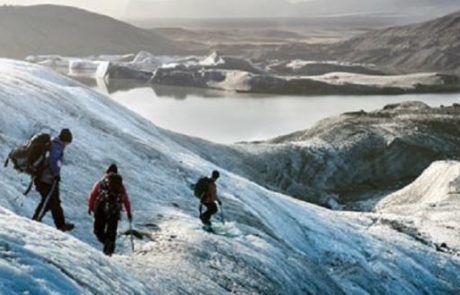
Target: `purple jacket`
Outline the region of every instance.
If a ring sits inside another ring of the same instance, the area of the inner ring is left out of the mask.
[[[59,161],[61,161],[63,157],[64,153],[64,149],[65,147],[63,142],[57,137],[52,140],[51,147],[49,152],[48,165],[50,172],[53,177],[61,175],[60,174],[60,170]]]

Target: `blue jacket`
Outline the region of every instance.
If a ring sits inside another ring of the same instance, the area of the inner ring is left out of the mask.
[[[48,161],[48,165],[50,172],[53,177],[61,175],[60,174],[60,167],[58,162],[62,160],[64,153],[65,144],[57,137],[52,140],[52,142],[51,147],[49,153]]]

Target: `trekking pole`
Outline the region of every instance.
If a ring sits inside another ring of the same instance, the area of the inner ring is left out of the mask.
[[[33,178],[32,176],[29,184],[27,188],[23,193],[24,196],[27,196],[30,191],[31,191],[33,184],[35,180],[35,176],[33,176]]]
[[[134,248],[133,233],[132,221],[130,219],[129,223],[130,231],[130,239],[132,252],[134,253]]]
[[[48,203],[57,186],[57,180],[54,180],[51,188],[43,203],[42,208],[41,208],[39,213],[37,217],[38,218],[37,221],[41,222],[41,218],[42,219],[46,209]]]

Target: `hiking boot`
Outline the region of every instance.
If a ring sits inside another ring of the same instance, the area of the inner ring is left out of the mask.
[[[205,225],[210,227],[212,225],[210,220],[207,220],[201,219],[202,223]]]
[[[74,224],[68,223],[58,228],[58,229],[64,232],[70,231],[74,228]]]
[[[106,240],[105,244],[104,242],[103,253],[108,256],[112,256],[112,255],[114,252],[115,247],[114,242]]]
[[[203,224],[206,225],[210,226],[211,225],[210,221],[205,219],[204,216],[205,215],[200,215],[200,217],[199,217]]]

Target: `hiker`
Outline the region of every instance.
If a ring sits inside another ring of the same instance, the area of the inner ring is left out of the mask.
[[[59,183],[61,179],[60,174],[60,168],[62,161],[65,147],[72,142],[72,132],[66,128],[61,130],[59,136],[52,139],[47,159],[45,161],[44,168],[34,179],[35,188],[41,194],[41,200],[36,209],[32,219],[40,222],[48,210],[51,210],[52,215],[56,228],[62,231],[69,231],[73,229],[74,225],[70,223],[66,223],[63,210],[61,204],[59,189]]]
[[[221,202],[217,195],[216,180],[219,178],[220,174],[216,169],[212,173],[211,178],[207,178],[207,188],[201,197],[201,203],[208,209],[204,213],[200,214],[200,218],[203,224],[207,226],[211,226],[211,222],[210,220],[212,215],[216,213],[218,210],[216,203],[217,201],[220,206]]]
[[[125,208],[129,222],[132,222],[131,206],[128,195],[122,181],[122,177],[118,173],[117,165],[113,164],[109,166],[103,179],[95,183],[89,195],[88,202],[88,215],[94,213],[94,233],[99,241],[103,244],[103,251],[106,255],[111,256],[115,250],[115,246],[118,222],[120,218],[120,213],[122,209],[122,202]]]

